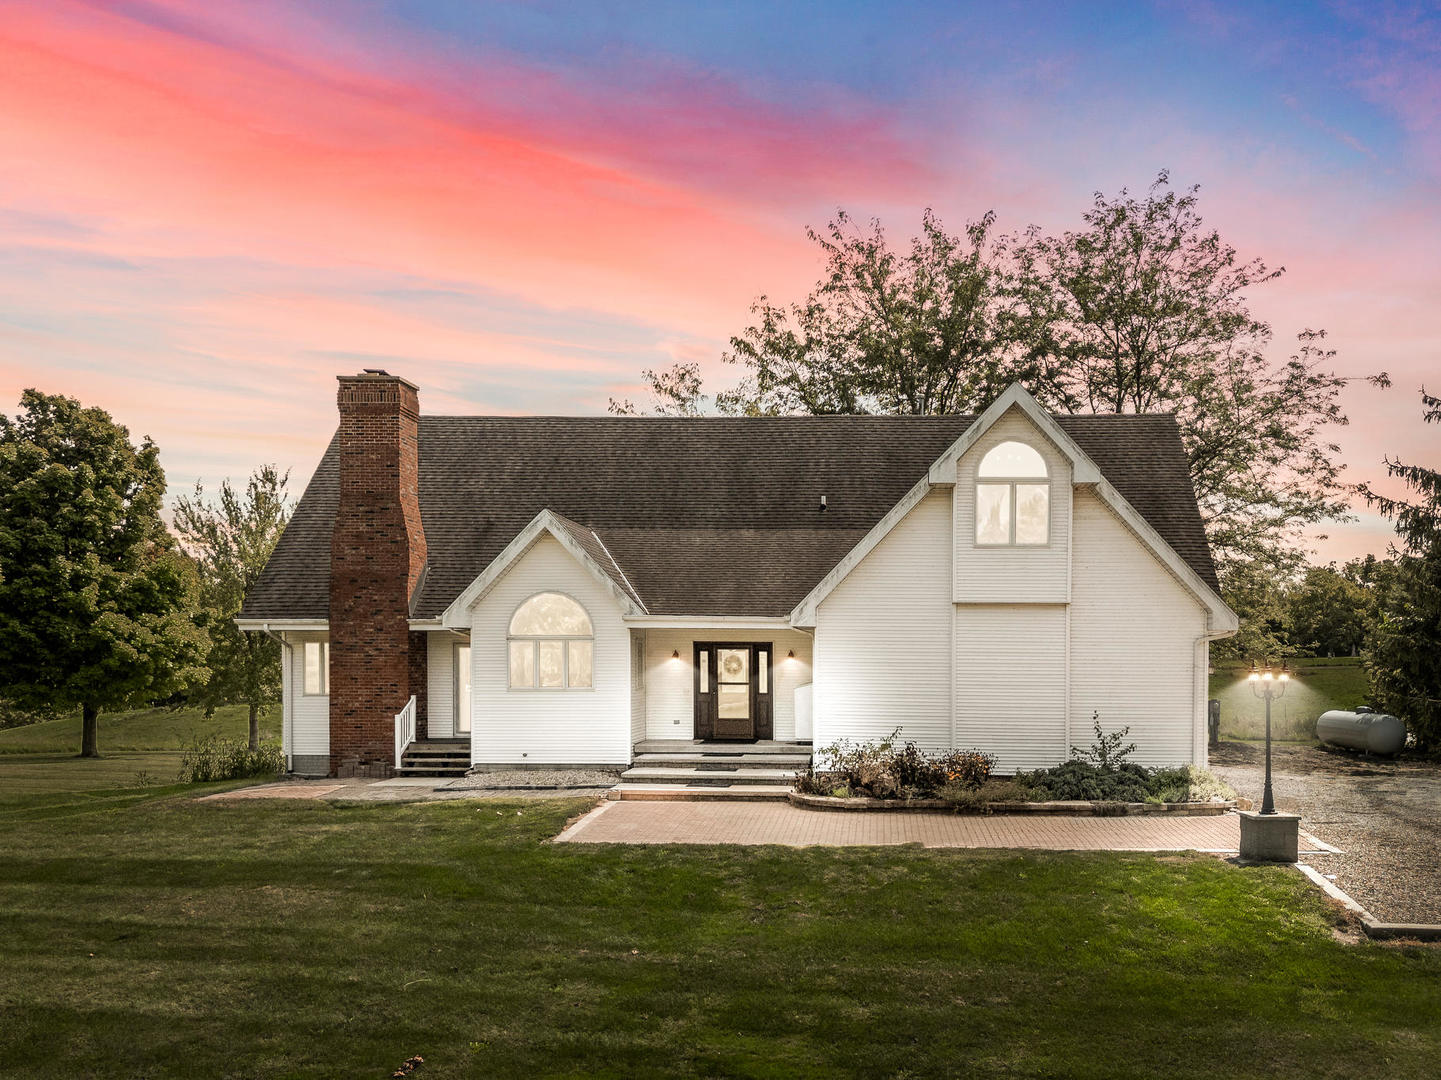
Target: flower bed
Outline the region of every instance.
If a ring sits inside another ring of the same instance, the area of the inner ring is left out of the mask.
[[[1073,757],[1063,764],[1005,779],[991,777],[995,757],[974,750],[928,754],[909,742],[897,747],[896,732],[883,741],[857,744],[841,741],[820,750],[812,767],[797,775],[791,801],[796,805],[825,809],[948,810],[960,812],[1116,815],[1133,814],[1215,814],[1235,807],[1235,792],[1206,770],[1190,766],[1152,770],[1125,760],[1136,745],[1123,745],[1128,729],[1106,735],[1097,716],[1093,717],[1095,741],[1088,750],[1073,748]]]

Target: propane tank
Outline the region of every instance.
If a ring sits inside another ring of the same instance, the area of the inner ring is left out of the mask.
[[[1354,711],[1333,710],[1323,713],[1318,719],[1316,729],[1318,737],[1327,744],[1370,753],[1391,756],[1397,754],[1405,747],[1406,729],[1404,722],[1392,715],[1377,713],[1363,705]]]

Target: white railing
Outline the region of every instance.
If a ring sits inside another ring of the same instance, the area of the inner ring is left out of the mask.
[[[395,724],[394,733],[395,767],[398,771],[401,767],[404,752],[416,738],[416,698],[412,695],[404,708],[394,718]]]

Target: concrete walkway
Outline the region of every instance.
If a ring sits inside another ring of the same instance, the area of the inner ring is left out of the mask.
[[[973,816],[943,814],[813,811],[778,803],[662,802],[605,802],[556,837],[559,842],[650,844],[713,844],[811,846],[883,845],[918,844],[926,847],[1072,850],[1236,852],[1239,845],[1239,818],[1233,814],[1191,817],[1138,816],[1134,817]],[[1327,851],[1327,847],[1302,831],[1302,852]]]

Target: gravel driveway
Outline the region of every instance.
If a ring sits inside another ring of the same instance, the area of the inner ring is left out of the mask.
[[[1317,854],[1305,858],[1382,921],[1441,924],[1441,766],[1410,760],[1394,761],[1317,748],[1273,747],[1273,789],[1278,810],[1301,814],[1303,828],[1343,851],[1343,855]],[[1260,803],[1264,771],[1264,751],[1258,746],[1226,741],[1211,753],[1211,768],[1243,796]]]

